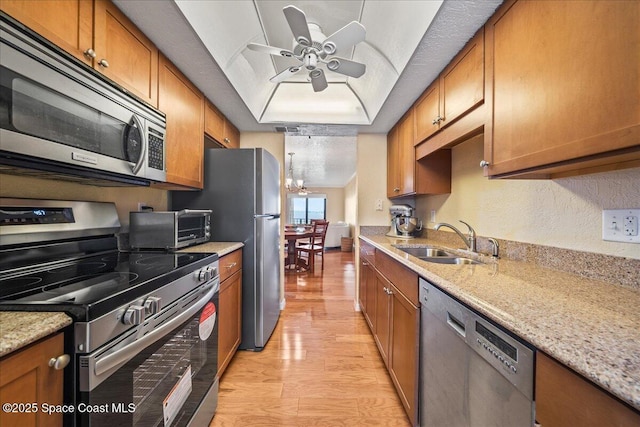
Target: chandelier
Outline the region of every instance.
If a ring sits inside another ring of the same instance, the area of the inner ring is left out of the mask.
[[[304,186],[304,182],[303,179],[294,179],[293,168],[293,158],[294,152],[289,152],[288,154],[290,157],[289,167],[285,181],[285,188],[290,192],[299,193],[297,194],[303,195],[307,194],[307,190]]]

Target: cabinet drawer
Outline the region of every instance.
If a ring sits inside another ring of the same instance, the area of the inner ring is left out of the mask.
[[[361,240],[360,241],[360,255],[361,259],[366,261],[371,265],[375,265],[375,248],[371,245]]]
[[[223,282],[233,274],[238,271],[242,268],[242,250],[237,250],[220,258],[219,262],[220,274],[220,281]]]
[[[410,302],[416,306],[418,306],[418,275],[389,256],[379,251],[375,251],[375,263],[376,269],[386,277]]]

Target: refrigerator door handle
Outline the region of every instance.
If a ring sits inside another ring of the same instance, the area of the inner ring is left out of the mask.
[[[280,214],[258,214],[253,216],[255,217],[253,218],[267,218],[270,220],[276,219],[280,218]]]

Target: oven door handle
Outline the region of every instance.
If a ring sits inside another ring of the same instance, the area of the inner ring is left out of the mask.
[[[219,287],[212,284],[211,289],[200,299],[190,307],[160,327],[147,334],[128,345],[96,361],[94,369],[95,375],[99,376],[113,369],[121,366],[130,360],[145,348],[158,340],[197,313],[212,298]]]

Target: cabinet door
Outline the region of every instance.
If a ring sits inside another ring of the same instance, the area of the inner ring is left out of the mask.
[[[96,55],[94,67],[103,74],[126,88],[145,101],[154,106],[158,105],[157,93],[158,87],[158,50],[152,42],[140,31],[108,0],[95,0],[94,36],[94,48]]]
[[[359,303],[360,301],[361,310],[372,332],[375,333],[376,317],[376,280],[375,271],[369,262],[369,261],[361,259],[360,264]]]
[[[441,97],[439,122],[440,128],[446,127],[484,101],[484,31],[480,30],[477,34],[445,69],[439,78]]]
[[[159,109],[166,114],[166,155],[167,183],[196,188],[202,188],[203,184],[204,130],[204,97],[180,72],[169,60],[162,55],[160,57],[158,101]]]
[[[638,60],[640,1],[511,1],[504,5],[487,23],[485,31],[487,96],[491,95],[492,112],[485,143],[485,160],[490,162],[487,173],[492,176],[555,165],[555,173],[575,169],[575,159],[590,160],[589,156],[618,154],[613,150],[634,150],[637,159],[640,136],[640,101]]]
[[[536,356],[536,420],[543,427],[557,427],[572,426],[593,427],[600,426],[635,427],[640,425],[640,414],[621,403],[591,383],[539,351]]]
[[[225,133],[225,117],[207,100],[205,103],[205,133],[217,142],[223,144],[224,137]]]
[[[398,392],[401,401],[413,425],[417,425],[418,391],[419,317],[419,308],[415,306],[406,298],[402,295],[396,287],[391,286],[391,318],[389,364],[389,372]]]
[[[83,52],[93,48],[93,0],[39,0],[36,6],[33,0],[0,0],[0,9],[42,36],[88,65],[92,65],[92,58]]]
[[[225,119],[225,137],[223,143],[229,148],[240,148],[240,132],[229,120]]]
[[[37,403],[39,409],[43,403],[51,405],[62,405],[63,399],[63,371],[48,366],[49,360],[63,354],[64,346],[63,334],[61,333],[6,356],[0,360],[0,403]],[[41,411],[28,412],[24,411],[13,413],[0,411],[0,426],[62,426],[62,414],[55,413],[50,415]]]
[[[218,377],[221,377],[224,371],[232,359],[241,341],[242,290],[242,271],[237,271],[230,277],[221,284],[221,288],[219,296],[219,306],[220,310],[219,319],[219,331],[218,352],[219,356],[218,369]]]
[[[383,360],[388,368],[389,356],[390,330],[390,313],[391,307],[389,290],[392,285],[382,275],[376,272],[376,327],[374,337]]]
[[[413,194],[415,190],[414,184],[415,172],[414,125],[414,115],[411,109],[409,113],[403,120],[400,125],[398,137],[398,146],[399,154],[398,154],[400,174],[400,193],[403,195]]]
[[[440,107],[439,109],[440,98],[439,80],[436,80],[431,86],[426,89],[424,93],[414,106],[415,124],[415,137],[414,144],[417,144],[426,139],[433,134],[439,129]]]
[[[399,174],[399,160],[398,155],[399,151],[398,146],[399,141],[398,136],[398,125],[396,125],[389,133],[387,137],[387,197],[390,198],[396,197],[400,195]]]

